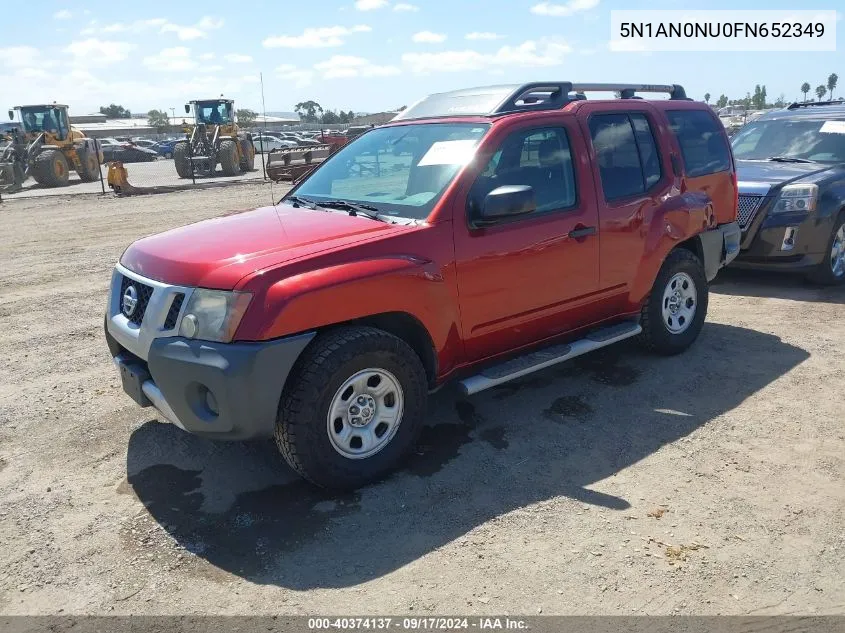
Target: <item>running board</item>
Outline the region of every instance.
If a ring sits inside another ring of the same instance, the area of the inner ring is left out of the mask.
[[[584,338],[570,343],[551,346],[488,368],[476,375],[462,380],[459,384],[465,395],[471,395],[587,353],[637,335],[643,331],[638,322],[625,322],[595,330]]]

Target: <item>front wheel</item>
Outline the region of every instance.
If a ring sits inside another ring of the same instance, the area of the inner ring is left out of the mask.
[[[689,250],[678,248],[669,253],[662,266],[653,285],[650,295],[641,311],[641,325],[643,329],[640,340],[650,350],[665,355],[673,355],[685,351],[697,338],[705,321],[709,297],[708,285],[703,265],[699,258]]]
[[[337,489],[353,489],[375,480],[392,470],[415,442],[423,422],[427,393],[426,375],[419,357],[404,341],[384,331],[367,327],[340,328],[321,335],[306,350],[289,378],[281,399],[275,434],[278,447],[289,465],[307,480],[322,487]]]
[[[832,286],[845,284],[845,210],[839,214],[834,223],[831,235],[828,241],[824,259],[809,276],[810,280],[819,284]]]

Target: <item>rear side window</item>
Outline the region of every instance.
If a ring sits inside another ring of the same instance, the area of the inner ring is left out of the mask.
[[[647,119],[644,115],[621,113],[591,116],[589,123],[590,131],[599,169],[605,199],[610,200],[641,194],[658,182],[661,177],[660,160],[653,134]]]
[[[727,170],[731,163],[729,150],[723,128],[709,113],[699,110],[670,110],[666,112],[671,128],[679,143],[688,176],[693,177],[701,176]]]

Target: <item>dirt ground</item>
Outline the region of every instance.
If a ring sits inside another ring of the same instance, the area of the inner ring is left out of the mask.
[[[101,332],[110,272],[125,246],[140,236],[229,211],[267,204],[271,198],[266,184],[123,199],[84,196],[4,201],[0,213],[0,614],[263,614],[845,614],[845,355],[845,290],[812,289],[797,279],[729,272],[712,289],[710,311],[702,336],[689,353],[669,359],[650,357],[629,344],[464,400],[447,388],[432,397],[428,428],[401,473],[343,498],[319,492],[292,476],[270,442],[217,444],[188,435],[134,405],[122,392]]]

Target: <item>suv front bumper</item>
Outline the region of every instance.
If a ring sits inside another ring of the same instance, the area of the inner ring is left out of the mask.
[[[265,342],[217,343],[178,337],[179,323],[192,288],[171,286],[142,277],[118,265],[115,271],[105,322],[105,336],[114,361],[120,373],[124,391],[142,407],[154,406],[164,418],[188,432],[212,438],[238,440],[272,436],[283,386],[296,360],[316,333],[310,332]],[[131,322],[120,310],[120,290],[123,277],[151,289],[141,324]],[[181,292],[186,297],[175,324],[167,319],[173,297]]]

